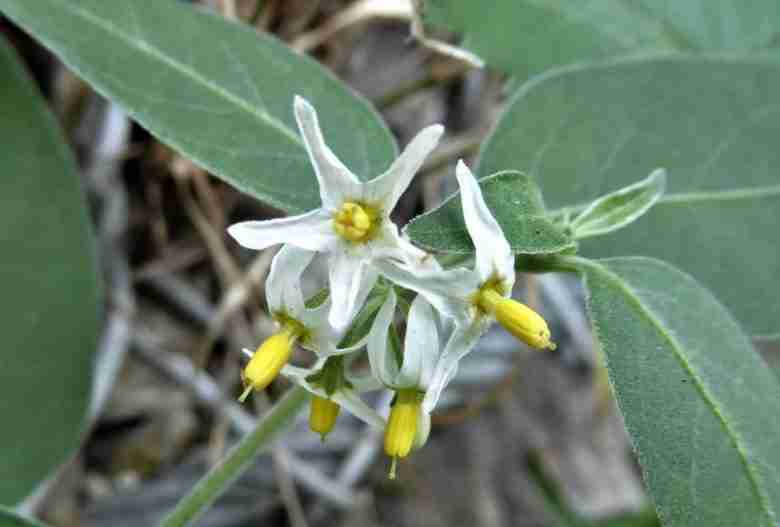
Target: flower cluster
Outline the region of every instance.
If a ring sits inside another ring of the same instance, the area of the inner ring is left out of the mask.
[[[280,372],[312,393],[310,428],[324,437],[333,427],[342,406],[369,424],[385,429],[385,451],[395,462],[426,441],[430,427],[430,414],[447,384],[455,376],[458,364],[495,320],[513,335],[536,349],[555,349],[546,323],[536,312],[509,297],[515,280],[514,258],[504,234],[484,202],[478,183],[462,160],[456,170],[465,224],[476,248],[474,268],[442,268],[435,258],[404,239],[389,215],[429,153],[436,147],[445,129],[439,125],[427,127],[418,134],[385,173],[365,183],[358,179],[325,144],[314,108],[301,97],[295,97],[294,113],[320,187],[321,207],[299,216],[263,221],[249,221],[233,225],[227,230],[243,246],[257,250],[283,243],[273,261],[266,286],[268,308],[280,329],[253,353],[243,372],[245,386],[242,401],[254,390],[263,390]],[[305,300],[301,285],[302,277],[316,257],[327,260],[329,293]],[[378,290],[381,305],[364,337],[355,339],[350,330],[372,291]],[[380,389],[392,389],[395,394],[387,421],[361,399],[360,393]],[[397,337],[394,324],[401,295],[417,293],[408,308],[404,343]],[[318,359],[307,369],[288,364],[295,344],[311,350]],[[350,366],[366,347],[371,374],[356,375]]]

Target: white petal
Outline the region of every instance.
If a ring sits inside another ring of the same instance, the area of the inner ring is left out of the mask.
[[[339,239],[332,227],[332,220],[329,214],[320,208],[301,215],[264,221],[250,221],[234,224],[227,228],[228,232],[239,244],[250,249],[259,250],[278,244],[284,243],[312,251],[326,251],[338,243]]]
[[[514,267],[514,259],[509,245],[502,230],[484,201],[478,182],[464,162],[460,160],[456,168],[456,174],[461,191],[461,200],[464,219],[468,231],[476,250],[476,270],[482,282],[488,280],[495,272],[505,279],[507,288],[511,290],[515,278]]]
[[[307,368],[300,367],[287,364],[282,368],[281,373],[290,380],[304,387],[312,393],[316,393],[315,388],[309,384],[306,378],[320,371],[327,360],[323,358],[319,358],[311,367]]]
[[[343,331],[349,326],[376,282],[379,274],[364,260],[343,251],[338,251],[331,254],[329,276],[331,300],[332,304],[329,317],[330,324],[337,330]]]
[[[384,385],[370,373],[358,375],[353,372],[352,365],[354,361],[364,356],[364,353],[352,353],[344,356],[344,369],[346,379],[352,384],[354,389],[357,393],[361,393],[369,391],[374,391],[385,387]]]
[[[380,430],[384,430],[386,423],[384,419],[372,408],[365,403],[353,390],[343,389],[333,393],[332,399],[356,417],[368,424]]]
[[[267,303],[271,312],[283,311],[293,317],[298,318],[305,308],[301,287],[301,276],[305,269],[310,264],[316,253],[285,244],[273,258],[268,276],[266,280],[266,291]]]
[[[373,376],[369,374],[370,375],[348,376],[348,380],[352,383],[354,390],[359,393],[374,391],[384,388],[386,386]]]
[[[363,197],[368,201],[376,201],[381,202],[386,215],[388,216],[429,154],[435,149],[444,131],[444,127],[438,124],[427,127],[417,134],[385,173],[365,184]]]
[[[462,329],[456,329],[452,334],[438,362],[423,402],[423,410],[430,413],[435,407],[443,390],[457,372],[458,363],[462,357],[469,353],[481,335],[472,328],[464,328]]]
[[[434,311],[431,305],[426,301],[422,295],[418,295],[412,303],[408,317],[404,342],[403,359],[402,367],[395,384],[404,387],[416,387],[425,390],[432,376],[440,351],[439,335]]]
[[[418,449],[425,445],[429,437],[431,426],[431,414],[423,410],[418,413],[417,431],[415,435],[413,446],[414,449]]]
[[[371,259],[390,258],[417,268],[424,269],[441,269],[434,256],[416,247],[407,239],[399,233],[397,226],[388,219],[383,223],[380,236],[370,244],[371,255]]]
[[[385,425],[384,419],[375,411],[365,403],[360,398],[354,391],[348,388],[342,388],[330,396],[332,400],[363,421],[372,426],[383,429]],[[323,388],[313,385],[306,380],[306,378],[317,372],[323,367],[325,360],[320,358],[311,368],[302,368],[289,365],[285,365],[281,373],[294,382],[313,394],[320,397],[327,398],[329,397]]]
[[[388,345],[388,331],[393,320],[397,302],[396,293],[391,289],[374,320],[369,333],[367,346],[370,365],[373,376],[388,386],[394,386],[398,373],[398,366],[392,352]]]
[[[446,270],[421,269],[385,260],[377,260],[373,264],[382,275],[401,286],[419,293],[443,315],[455,319],[461,324],[470,324],[474,313],[468,297],[479,288],[480,281],[476,273],[464,268],[457,268]]]
[[[296,95],[294,101],[294,111],[297,123],[316,174],[320,188],[320,193],[323,206],[327,209],[333,210],[339,207],[345,198],[355,198],[359,196],[362,185],[358,179],[335,155],[325,142],[320,128],[316,112],[312,105],[302,97]]]

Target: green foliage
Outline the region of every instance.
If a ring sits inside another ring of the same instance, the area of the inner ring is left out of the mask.
[[[354,346],[369,334],[372,325],[387,296],[388,290],[387,286],[380,282],[372,291],[369,295],[362,309],[359,311],[349,329],[339,343],[338,348],[346,348]]]
[[[174,1],[125,0],[118,2],[83,0],[75,2],[52,0],[0,0],[0,11],[35,36],[104,95],[123,105],[131,116],[164,141],[236,187],[287,212],[302,212],[320,205],[316,181],[293,118],[292,105],[294,93],[308,98],[318,109],[327,141],[344,163],[363,179],[370,179],[385,170],[395,155],[395,142],[386,127],[370,107],[314,61],[296,53],[272,37]]]
[[[773,0],[746,2],[739,0],[596,0],[583,3],[577,0],[494,0],[488,10],[481,2],[426,0],[426,20],[432,25],[446,27],[464,35],[463,45],[494,66],[525,78],[553,67],[652,50],[752,50],[777,46],[780,29],[780,4]]]
[[[647,178],[601,197],[591,203],[568,224],[576,240],[607,234],[631,224],[648,211],[662,197],[666,183],[666,172],[662,169],[656,169]]]
[[[780,93],[780,61],[731,58],[656,57],[619,62],[598,67],[583,67],[548,75],[526,85],[518,92],[482,152],[479,173],[482,177],[504,168],[524,169],[541,184],[547,204],[558,213],[575,212],[586,207],[590,200],[631,183],[660,165],[668,170],[667,192],[649,212],[628,227],[608,237],[585,240],[579,248],[583,254],[595,256],[645,255],[661,258],[695,275],[723,301],[752,335],[780,335],[780,303],[777,298],[780,261],[775,240],[780,219],[780,187],[778,183],[780,112],[776,94]]]
[[[724,307],[692,278],[660,261],[643,258],[619,258],[596,261],[577,260],[587,286],[589,313],[606,358],[610,380],[644,472],[646,482],[665,525],[776,527],[780,508],[780,411],[780,384],[752,348],[750,342]]]
[[[22,499],[54,468],[65,460],[79,444],[91,385],[91,364],[97,341],[99,305],[93,242],[75,163],[36,88],[5,43],[0,41],[0,143],[3,153],[0,159],[2,207],[0,211],[0,245],[3,249],[0,265],[0,313],[3,323],[3,338],[0,347],[0,420],[3,424],[0,444],[0,504],[11,505]]]
[[[561,227],[555,224],[547,217],[540,192],[533,180],[524,174],[514,171],[501,171],[481,180],[480,185],[486,202],[501,226],[514,252],[521,254],[545,254],[562,252],[574,248],[574,243]],[[406,226],[405,231],[418,245],[433,251],[471,253],[474,249],[462,216],[459,192],[451,196],[439,207],[416,218]]]
[[[24,518],[16,514],[12,511],[0,507],[0,527],[44,527],[43,524],[31,519]]]

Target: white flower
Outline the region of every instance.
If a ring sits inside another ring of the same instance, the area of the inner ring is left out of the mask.
[[[397,351],[402,353],[402,364],[399,365],[399,357],[395,356],[395,352],[388,344],[388,331],[393,320],[397,304],[397,298],[394,290],[389,291],[387,298],[374,319],[368,338],[368,355],[372,373],[383,385],[394,390],[415,389],[424,393],[428,388],[440,353],[439,331],[435,311],[423,297],[418,295],[412,303],[409,311],[403,348]]]
[[[469,352],[482,334],[496,320],[515,336],[533,347],[554,349],[546,323],[539,315],[526,306],[509,298],[515,281],[514,258],[502,230],[485,203],[478,183],[466,165],[460,160],[455,171],[461,191],[462,211],[467,229],[475,247],[475,269],[458,268],[443,270],[431,267],[423,269],[397,262],[377,261],[375,265],[383,275],[397,284],[417,292],[425,298],[444,315],[453,319],[456,325],[436,365],[425,399],[424,407],[429,411],[434,407],[442,390],[455,374],[459,360]]]
[[[249,221],[233,225],[227,230],[242,246],[259,250],[275,244],[285,243],[309,250],[330,253],[330,287],[332,302],[330,321],[335,328],[347,327],[378,278],[370,262],[377,258],[394,258],[413,266],[416,260],[425,258],[425,253],[414,247],[400,235],[396,226],[390,219],[390,213],[429,153],[435,148],[444,130],[441,125],[428,126],[418,134],[385,173],[367,182],[361,182],[335,155],[325,143],[314,108],[301,97],[295,96],[294,113],[320,187],[321,207],[299,216],[263,221]]]
[[[296,343],[315,352],[322,359],[335,355],[346,353],[360,347],[363,343],[344,349],[337,348],[344,331],[335,329],[329,324],[327,316],[330,309],[330,299],[326,299],[319,305],[310,309],[306,307],[301,288],[301,276],[317,253],[286,245],[274,257],[266,283],[266,299],[271,316],[279,324],[279,331],[264,341],[255,353],[243,350],[251,359],[242,372],[246,388],[240,399],[244,400],[252,390],[262,390],[276,377],[290,358]]]
[[[393,320],[397,302],[395,292],[391,290],[372,324],[368,339],[369,360],[374,377],[387,387],[396,391],[395,401],[390,414],[385,432],[385,453],[394,459],[390,477],[394,475],[395,459],[406,457],[413,447],[422,446],[427,439],[430,429],[430,412],[433,406],[424,402],[435,380],[434,375],[440,352],[439,321],[432,306],[420,294],[413,301],[409,311],[403,348],[396,349],[388,344],[388,331]],[[442,389],[434,387],[433,393],[439,393]]]

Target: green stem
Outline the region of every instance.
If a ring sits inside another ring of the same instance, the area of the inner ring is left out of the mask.
[[[309,393],[304,389],[297,386],[286,393],[259,422],[254,430],[248,434],[229,452],[228,456],[197,483],[188,496],[182,499],[173,510],[160,522],[160,527],[180,527],[186,525],[198,516],[247,468],[257,455],[275,439],[287,427],[309,399]]]

